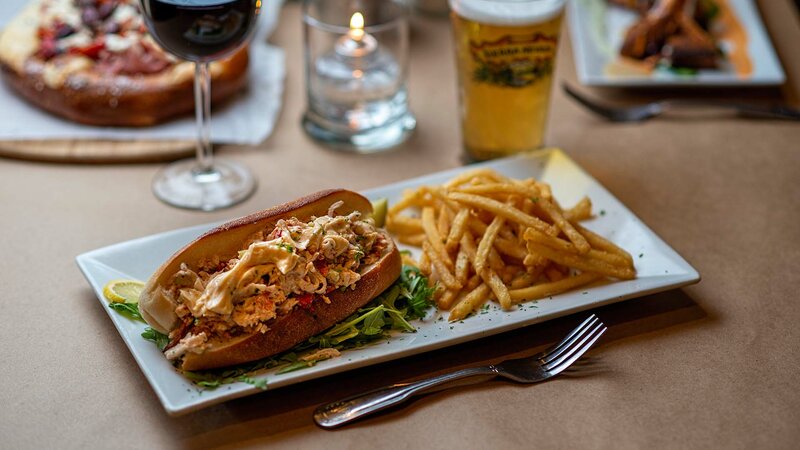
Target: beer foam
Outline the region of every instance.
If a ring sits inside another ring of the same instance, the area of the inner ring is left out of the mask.
[[[465,19],[484,24],[504,26],[520,26],[544,22],[553,19],[562,12],[565,0],[449,0],[450,7],[457,15]]]

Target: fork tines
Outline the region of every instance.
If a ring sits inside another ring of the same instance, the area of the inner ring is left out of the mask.
[[[542,364],[543,369],[554,374],[561,372],[568,367],[585,353],[600,337],[608,328],[599,320],[595,314],[592,314],[560,342],[547,351],[539,358]]]

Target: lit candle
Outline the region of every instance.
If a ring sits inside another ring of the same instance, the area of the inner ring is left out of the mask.
[[[365,24],[363,15],[359,12],[355,12],[351,17],[349,31],[336,42],[335,50],[339,55],[351,58],[362,58],[374,52],[377,48],[377,43],[376,39],[364,30]]]
[[[364,20],[363,15],[359,12],[355,12],[352,16],[350,22],[350,30],[348,33],[353,40],[360,41],[362,40],[365,33],[364,30]]]
[[[381,0],[361,0],[354,2],[365,6],[345,11],[329,6],[330,0],[305,0],[314,7],[308,9],[308,20],[304,20],[306,43],[308,109],[304,117],[303,126],[307,133],[317,140],[342,148],[365,152],[389,147],[402,141],[415,127],[416,121],[409,111],[405,81],[408,35],[408,28],[404,9],[396,2]],[[379,8],[380,14],[370,12]]]

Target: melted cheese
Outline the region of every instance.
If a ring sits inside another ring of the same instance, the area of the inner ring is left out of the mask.
[[[89,69],[92,65],[92,61],[85,57],[77,57],[66,60],[65,64],[59,64],[49,63],[45,64],[42,74],[45,84],[49,87],[54,88],[58,88],[64,85],[67,80],[72,74]]]
[[[122,3],[118,5],[113,14],[111,20],[117,23],[121,23],[129,19],[133,19],[138,21],[140,17],[138,11],[135,6],[130,5]]]
[[[123,52],[131,47],[140,40],[140,37],[133,34],[134,33],[128,33],[130,34],[124,37],[116,34],[109,34],[105,36],[105,48],[109,51],[117,53],[118,52]]]
[[[39,24],[39,12],[40,4],[37,2],[28,7],[7,26],[0,36],[0,58],[8,65],[18,72],[23,73],[26,60],[38,50],[39,40],[37,36],[37,32]]]
[[[78,32],[59,40],[58,44],[61,49],[66,50],[76,47],[84,47],[89,46],[92,42],[92,37],[87,30],[82,30]]]
[[[81,14],[79,9],[75,5],[73,0],[50,0],[43,3],[42,14],[42,23],[46,26],[48,26],[57,20],[62,22],[76,29],[82,26]]]

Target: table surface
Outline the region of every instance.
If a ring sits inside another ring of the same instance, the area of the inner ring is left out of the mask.
[[[179,418],[168,417],[73,261],[77,254],[116,242],[171,229],[233,217],[327,187],[368,188],[461,164],[454,71],[448,20],[418,17],[413,21],[410,97],[420,125],[412,139],[397,151],[368,157],[337,153],[309,142],[298,125],[305,103],[299,9],[295,2],[285,7],[273,41],[287,50],[286,104],[273,136],[257,148],[226,148],[221,152],[252,167],[261,182],[255,197],[234,209],[208,214],[172,209],[152,196],[149,183],[160,165],[76,166],[0,161],[2,253],[0,264],[3,285],[0,360],[0,448],[169,448],[274,446],[288,448],[531,448],[629,448],[660,447],[795,448],[800,434],[800,310],[798,302],[800,243],[800,127],[796,122],[749,120],[718,112],[674,116],[639,124],[612,124],[595,117],[555,92],[546,142],[562,148],[700,271],[704,279],[697,285],[600,308],[595,311],[611,328],[594,353],[600,369],[581,377],[564,377],[542,385],[524,386],[499,381],[428,395],[400,409],[331,433],[314,427],[310,415],[315,406],[362,390],[536,352],[556,340],[583,316],[570,316],[479,341],[236,400]],[[760,2],[790,79],[784,90],[696,91],[698,95],[747,97],[756,100],[795,99],[800,78],[800,28],[791,0],[770,0]],[[557,78],[575,83],[574,65],[566,36],[560,50]],[[624,101],[653,93],[596,90],[593,94]]]

